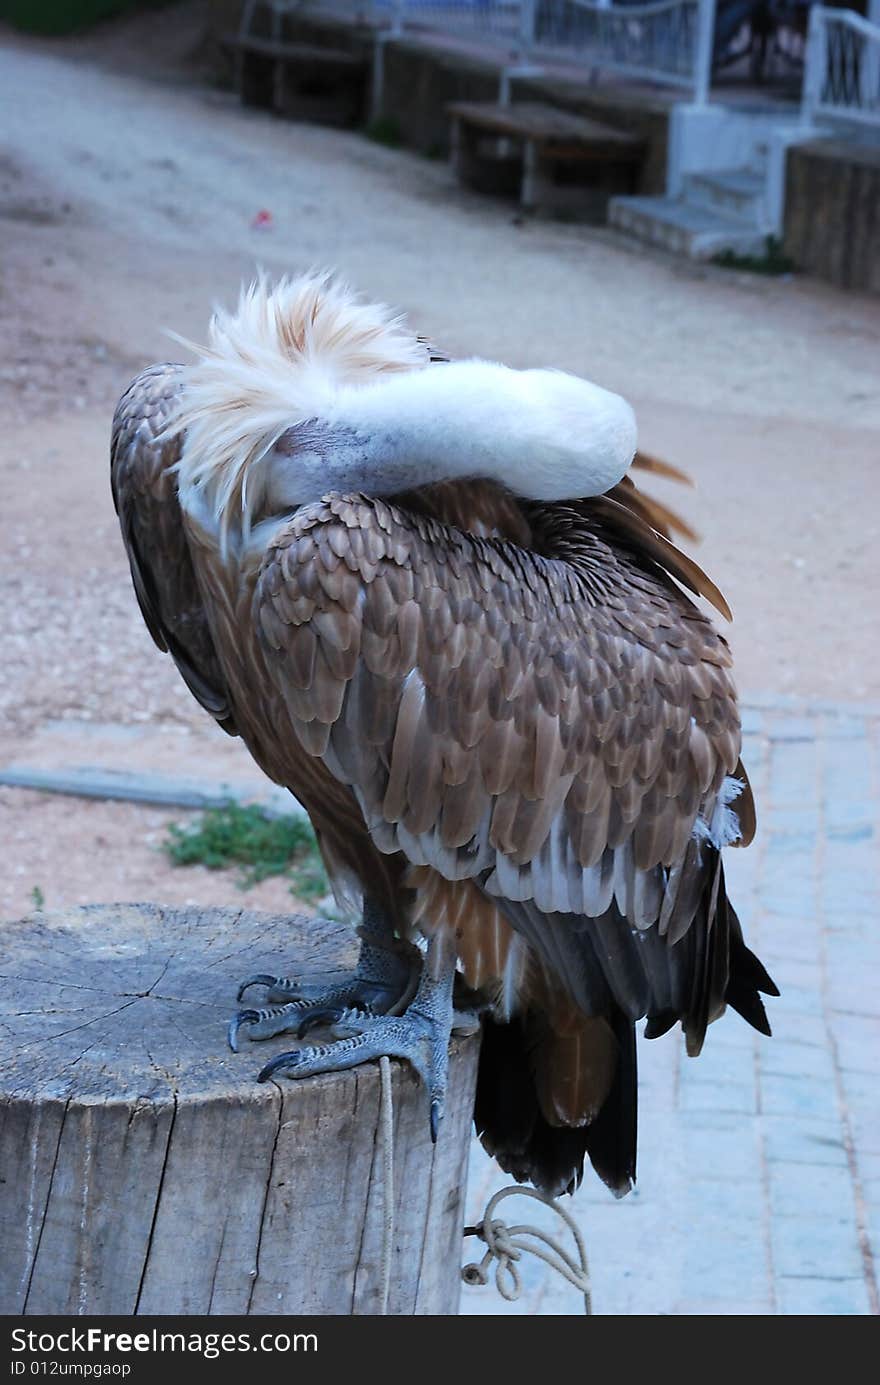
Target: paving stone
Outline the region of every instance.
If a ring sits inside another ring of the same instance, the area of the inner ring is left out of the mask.
[[[781,957],[776,949],[771,948],[762,959],[768,967],[773,964],[773,976],[780,989],[784,988],[783,1005],[790,990],[805,990],[818,995],[821,990],[823,979],[823,969],[818,958],[798,958],[790,956]]]
[[[775,1161],[769,1165],[770,1181],[770,1208],[772,1216],[787,1216],[802,1217],[807,1215],[844,1222],[852,1227],[856,1225],[856,1207],[854,1190],[848,1165],[824,1168],[818,1180],[815,1166],[793,1162]]]
[[[760,923],[762,960],[768,958],[773,962],[790,959],[794,960],[813,961],[820,953],[820,933],[818,924],[810,915],[793,918],[773,914],[767,909],[761,914]],[[769,970],[771,963],[764,961]]]
[[[735,1225],[728,1221],[704,1218],[693,1223],[690,1236],[685,1250],[682,1280],[683,1293],[689,1300],[709,1295],[735,1303],[741,1300],[759,1298],[769,1303],[772,1299],[770,1265],[763,1228],[760,1221],[754,1221],[754,1212],[751,1219],[741,1220]]]
[[[852,1104],[847,1111],[847,1122],[855,1150],[876,1153],[880,1152],[880,1130],[877,1122],[876,1103],[866,1111]]]
[[[759,1051],[762,1075],[781,1077],[789,1076],[806,1078],[833,1085],[835,1078],[835,1070],[832,1056],[825,1047],[774,1038],[767,1046]]]
[[[699,1180],[711,1178],[749,1184],[760,1182],[762,1169],[762,1151],[757,1124],[744,1121],[739,1117],[728,1117],[729,1123],[722,1124],[722,1116],[708,1117],[701,1113],[701,1123],[689,1114],[684,1124],[682,1144],[686,1165]]]
[[[866,1071],[880,1074],[880,1018],[836,1012],[832,1014],[830,1024],[834,1037],[837,1061],[842,1069],[852,1071]]]
[[[871,1313],[870,1301],[865,1283],[862,1277],[843,1279],[780,1276],[776,1282],[778,1312],[787,1315],[807,1316],[824,1315],[867,1315]]]
[[[808,880],[799,877],[796,871],[792,871],[792,879],[781,878],[778,885],[767,884],[762,891],[761,900],[768,911],[779,914],[789,919],[805,920],[813,916],[816,910],[817,901],[815,893]]]
[[[746,1316],[773,1315],[775,1310],[768,1300],[756,1300],[734,1296],[730,1298],[704,1298],[678,1301],[675,1314],[687,1316]]]
[[[816,986],[801,986],[790,983],[785,985],[783,997],[771,1005],[772,1017],[771,1023],[774,1027],[774,1033],[782,1034],[784,1028],[787,1034],[796,1033],[804,1016],[820,1018],[823,1016],[823,1006],[821,993]],[[781,991],[783,983],[773,976]]]
[[[754,1115],[757,1109],[757,1099],[754,1081],[748,1083],[726,1080],[722,1082],[710,1082],[702,1081],[682,1084],[679,1099],[680,1109],[685,1112],[698,1111],[709,1111],[721,1113],[739,1113],[745,1115]]]
[[[845,739],[864,740],[866,736],[866,723],[864,719],[844,716],[827,718],[823,727],[823,731],[826,738],[833,741]]]
[[[816,725],[814,718],[807,717],[782,717],[774,718],[769,724],[769,735],[771,742],[798,742],[813,746],[815,742]]]
[[[761,1110],[771,1115],[813,1116],[832,1121],[838,1116],[837,1090],[826,1081],[807,1076],[777,1075],[763,1072],[761,1079]]]
[[[761,1118],[761,1129],[767,1161],[798,1162],[815,1166],[817,1187],[821,1186],[822,1166],[833,1165],[848,1166],[844,1131],[838,1120],[793,1119],[789,1116],[771,1116],[764,1114]]]
[[[762,732],[765,718],[763,713],[759,708],[744,705],[741,709],[741,721],[744,741],[759,737]]]
[[[862,1278],[862,1260],[856,1225],[848,1219],[837,1220],[815,1216],[787,1217],[777,1216],[771,1222],[771,1237],[774,1271],[779,1277]]]

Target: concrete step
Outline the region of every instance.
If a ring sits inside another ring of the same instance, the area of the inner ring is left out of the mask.
[[[721,215],[740,221],[752,228],[762,229],[764,221],[765,179],[749,167],[718,172],[705,172],[689,174],[684,178],[683,198],[689,205],[706,208]]]
[[[681,200],[664,197],[636,196],[615,196],[609,203],[608,224],[619,230],[654,245],[693,259],[707,259],[727,249],[740,254],[763,254],[767,238],[763,233],[739,220],[704,207],[691,205]]]

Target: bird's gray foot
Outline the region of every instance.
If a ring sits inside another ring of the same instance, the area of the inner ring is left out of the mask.
[[[240,1034],[254,1041],[289,1032],[301,1034],[316,1024],[328,1024],[352,1011],[366,1015],[382,1015],[402,1011],[415,991],[421,959],[417,947],[397,939],[376,910],[365,903],[364,922],[360,930],[361,947],[357,968],[352,975],[312,977],[308,980],[259,974],[247,978],[239,988],[237,998],[240,1002],[251,985],[266,987],[265,1005],[241,1010],[230,1021],[228,1035],[230,1047],[237,1052]]]
[[[479,1021],[467,1015],[458,1016],[453,1013],[452,992],[455,964],[453,956],[439,968],[432,965],[431,948],[423,969],[415,995],[401,1015],[366,1015],[360,1012],[348,1011],[339,1018],[338,1030],[346,1035],[333,1044],[306,1047],[277,1055],[259,1073],[260,1082],[282,1075],[294,1078],[347,1069],[384,1056],[405,1059],[414,1067],[428,1092],[432,1140],[436,1138],[446,1099],[449,1039],[453,1028],[473,1027]]]

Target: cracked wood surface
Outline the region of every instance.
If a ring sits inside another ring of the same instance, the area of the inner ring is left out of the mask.
[[[35,914],[5,930],[0,976],[0,1314],[371,1313],[378,1307],[382,1214],[378,1064],[295,1082],[255,1083],[265,1060],[293,1044],[289,1035],[231,1053],[224,1037],[239,982],[252,973],[335,973],[355,963],[355,936],[348,926],[299,916],[278,917],[242,910],[177,909],[128,904]],[[393,1062],[396,1229],[390,1312],[398,1314],[457,1312],[463,1207],[478,1041],[456,1038],[452,1048],[448,1105],[436,1148],[430,1144],[425,1096],[408,1066]]]

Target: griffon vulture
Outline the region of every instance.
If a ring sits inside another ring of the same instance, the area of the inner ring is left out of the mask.
[[[625,476],[637,448],[633,412],[621,397],[558,370],[516,370],[482,360],[448,362],[385,308],[362,301],[332,277],[311,275],[243,291],[236,313],[217,313],[194,366],[156,365],[139,375],[118,403],[112,431],[112,487],[140,607],[156,645],[170,653],[193,695],[309,813],[334,888],[362,899],[360,964],[348,983],[327,991],[284,978],[252,977],[268,987],[265,1006],[238,1012],[229,1032],[255,1039],[337,1022],[346,1037],[275,1057],[260,1074],[309,1075],[388,1055],[408,1059],[427,1086],[433,1135],[442,1113],[456,971],[486,1012],[474,1121],[485,1146],[508,1172],[553,1194],[576,1187],[586,1156],[617,1195],[631,1188],[636,1162],[636,1020],[654,1038],[680,1020],[690,1055],[699,1053],[708,1025],[730,1005],[761,1032],[770,1033],[759,992],[778,992],[747,946],[725,890],[721,848],[750,840],[755,828],[727,644],[683,588],[730,615],[716,587],[669,540],[670,516]]]

